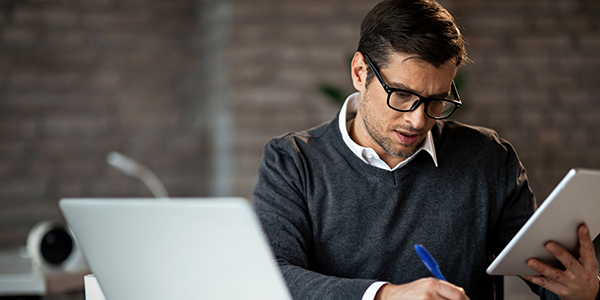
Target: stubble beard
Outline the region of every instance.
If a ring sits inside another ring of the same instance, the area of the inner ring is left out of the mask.
[[[390,138],[384,135],[385,129],[378,123],[374,124],[370,121],[375,118],[373,113],[369,110],[367,102],[369,102],[369,97],[368,93],[365,93],[363,101],[361,101],[360,106],[362,113],[362,118],[366,131],[375,142],[387,153],[391,155],[406,158],[412,156],[423,144],[425,140],[421,140],[418,144],[411,146],[397,142],[402,146],[407,148],[403,149],[395,145],[394,141]],[[402,129],[409,132],[420,132],[414,128],[405,126],[404,127],[394,128],[394,130]]]

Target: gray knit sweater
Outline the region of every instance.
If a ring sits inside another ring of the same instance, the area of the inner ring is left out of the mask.
[[[287,134],[269,141],[265,148],[254,193],[254,207],[266,233],[294,299],[359,299],[374,280],[400,284],[431,276],[416,254],[413,244],[423,244],[439,262],[442,272],[449,281],[464,288],[471,299],[494,299],[493,278],[485,273],[493,254],[498,254],[535,210],[535,199],[528,185],[525,171],[511,145],[489,129],[468,126],[452,121],[438,121],[432,130],[439,166],[435,166],[428,154],[422,151],[410,163],[394,171],[387,171],[365,164],[343,142],[337,119],[307,131]]]

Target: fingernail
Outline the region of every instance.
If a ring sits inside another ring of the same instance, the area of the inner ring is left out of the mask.
[[[529,261],[529,266],[533,268],[537,268],[538,266],[537,262],[533,260]]]
[[[548,250],[552,252],[555,252],[556,250],[557,249],[555,244],[553,243],[549,243],[548,246]]]

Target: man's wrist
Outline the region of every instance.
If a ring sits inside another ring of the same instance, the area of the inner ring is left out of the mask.
[[[403,289],[403,285],[384,284],[380,288],[377,293],[374,300],[375,300],[398,299],[401,294],[404,293]]]

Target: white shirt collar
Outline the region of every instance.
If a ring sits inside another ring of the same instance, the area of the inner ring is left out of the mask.
[[[352,140],[349,135],[348,127],[355,118],[358,107],[358,91],[348,96],[341,109],[339,117],[339,126],[344,142],[354,154],[367,164],[386,170],[391,171],[395,170],[405,165],[413,159],[420,151],[424,150],[430,154],[436,167],[438,166],[436,154],[432,135],[431,131],[429,131],[421,148],[418,149],[413,155],[401,162],[393,168],[390,168],[383,160],[379,158],[378,154],[371,148],[362,147]]]

